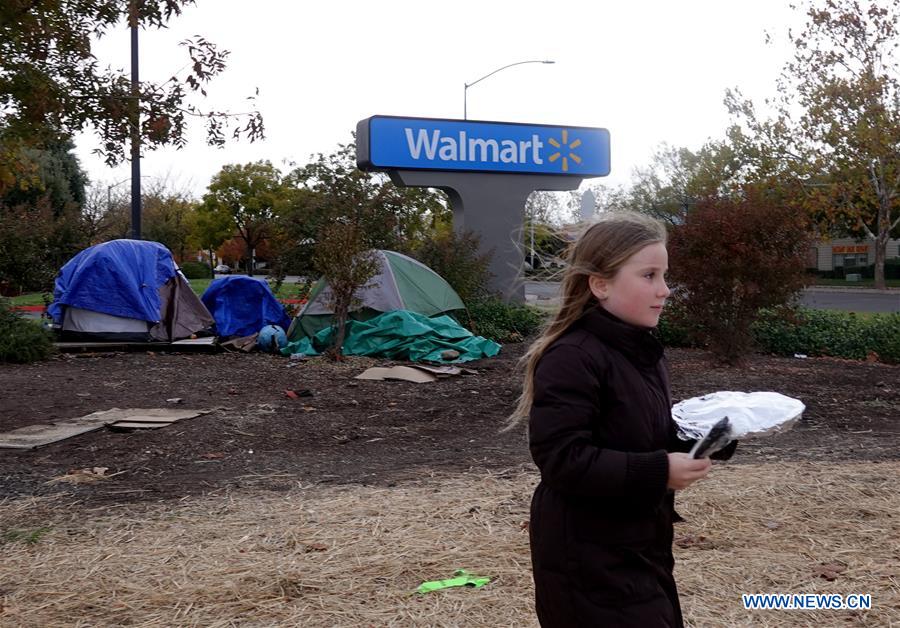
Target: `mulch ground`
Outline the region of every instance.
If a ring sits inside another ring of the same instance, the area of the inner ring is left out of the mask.
[[[30,451],[0,450],[0,499],[68,493],[89,503],[164,500],[219,493],[241,488],[283,490],[311,484],[353,484],[383,486],[450,473],[532,469],[523,429],[500,432],[520,390],[520,377],[515,367],[526,345],[507,345],[498,357],[469,365],[479,372],[424,384],[353,379],[366,368],[390,362],[356,357],[337,364],[322,358],[299,362],[262,354],[199,354],[145,353],[70,354],[32,365],[0,365],[0,431],[71,418],[110,408],[172,407],[166,399],[181,398],[178,407],[211,410],[209,414],[157,430],[120,432],[103,429]],[[808,406],[802,421],[790,432],[741,444],[734,463],[764,463],[774,461],[897,461],[900,457],[900,366],[822,358],[806,359],[752,356],[740,367],[716,366],[705,351],[669,350],[674,401],[718,390],[772,390],[801,399]],[[78,484],[51,481],[74,469],[106,467],[112,481]],[[284,390],[310,391],[312,396],[287,397]]]

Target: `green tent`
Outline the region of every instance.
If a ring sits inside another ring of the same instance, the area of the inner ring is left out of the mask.
[[[350,319],[365,321],[386,312],[406,309],[429,317],[464,309],[464,304],[449,284],[439,275],[421,262],[393,251],[377,250],[373,252],[378,266],[377,274],[355,294],[355,304],[351,308]],[[312,288],[307,303],[292,323],[288,332],[288,340],[293,341],[312,336],[332,324],[332,293],[325,279],[321,277]]]

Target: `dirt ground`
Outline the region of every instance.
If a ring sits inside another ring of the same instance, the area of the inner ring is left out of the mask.
[[[172,407],[166,399],[181,398],[178,408],[211,409],[211,413],[157,430],[119,432],[103,429],[30,451],[0,449],[0,499],[66,493],[92,504],[175,499],[242,488],[282,490],[315,484],[352,484],[386,486],[448,473],[531,469],[524,431],[499,432],[518,394],[520,378],[514,368],[526,345],[506,345],[498,357],[470,364],[478,373],[422,384],[393,381],[361,381],[353,378],[367,367],[391,363],[360,357],[336,364],[321,358],[300,362],[263,354],[202,354],[146,353],[68,354],[34,365],[0,365],[0,431],[76,417],[106,409]],[[807,360],[754,355],[741,367],[714,366],[704,351],[669,350],[674,401],[718,390],[774,390],[803,400],[808,410],[793,431],[740,445],[734,463],[763,463],[771,461],[895,461],[900,459],[900,367],[822,358]],[[72,469],[107,467],[111,480],[87,484],[52,482]],[[313,393],[293,400],[284,394],[286,389]]]

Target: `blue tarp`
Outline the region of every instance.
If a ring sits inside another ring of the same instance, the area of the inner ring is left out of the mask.
[[[246,336],[256,333],[263,327],[270,324],[281,326],[285,331],[290,326],[290,319],[286,314],[283,307],[264,280],[243,276],[226,276],[212,281],[200,299],[214,317],[218,335],[223,336]]]
[[[62,323],[63,306],[70,306],[116,316],[155,322],[160,320],[160,300],[158,291],[176,272],[171,252],[163,245],[157,242],[120,239],[92,246],[78,253],[61,268],[55,281],[54,301],[47,310],[56,323]]]

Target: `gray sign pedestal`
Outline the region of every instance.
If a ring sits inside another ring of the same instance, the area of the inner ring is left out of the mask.
[[[398,169],[387,172],[397,186],[414,187],[429,187],[444,190],[450,198],[454,228],[457,233],[472,231],[480,237],[481,253],[491,253],[489,287],[508,301],[522,303],[525,299],[522,271],[525,257],[522,241],[522,227],[527,197],[534,191],[565,191],[577,189],[582,181],[580,177],[566,176],[468,172],[404,170]]]

